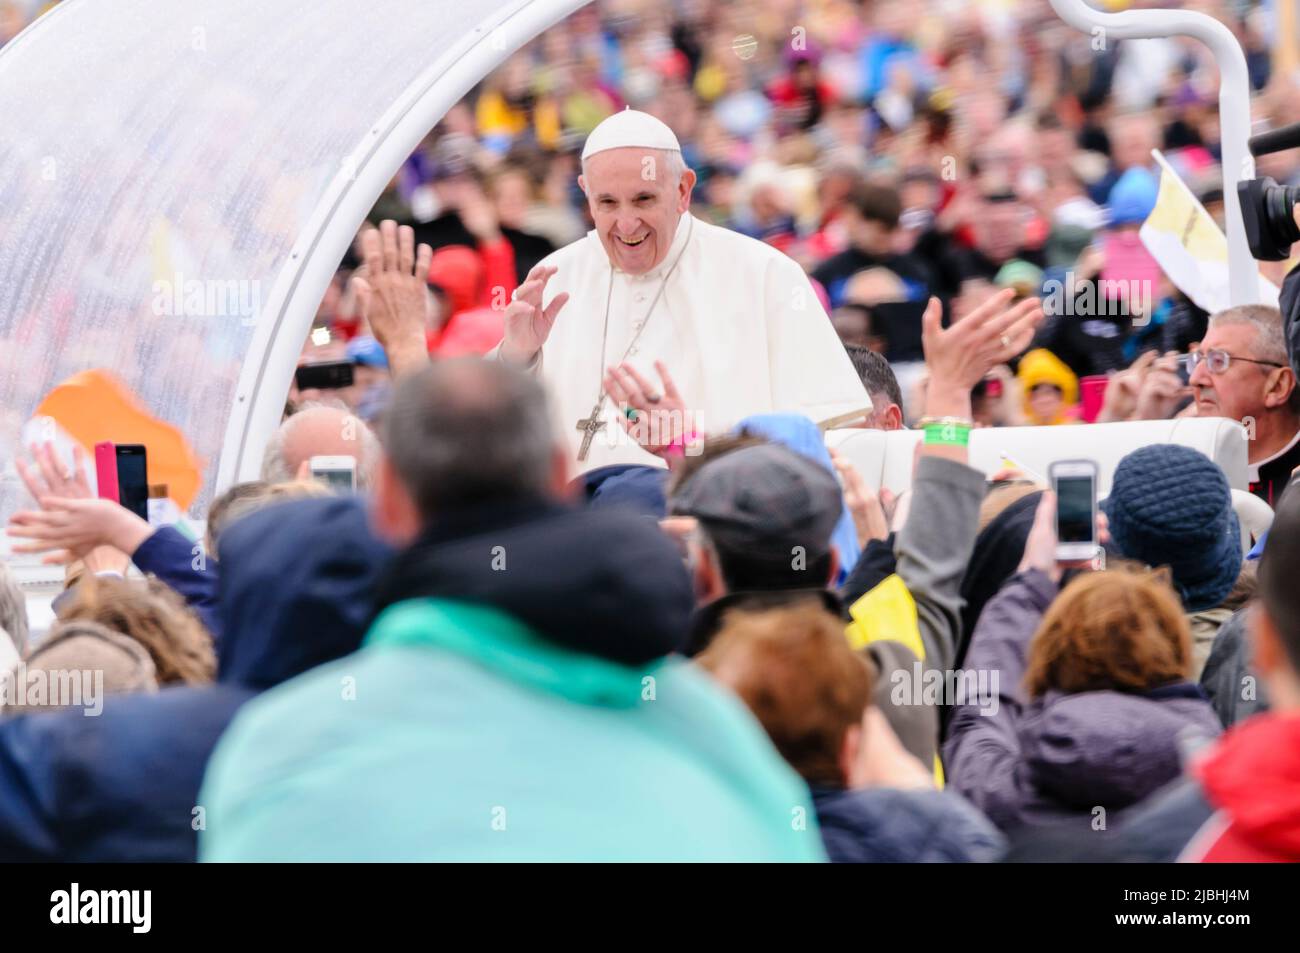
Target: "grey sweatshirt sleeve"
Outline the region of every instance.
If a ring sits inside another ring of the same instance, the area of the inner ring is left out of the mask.
[[[985,494],[985,477],[980,471],[944,458],[922,456],[918,463],[908,518],[895,540],[896,570],[916,603],[919,633],[926,653],[925,669],[951,669],[961,626],[961,586],[977,535],[979,507]]]
[[[919,661],[908,641],[876,640],[867,649],[876,669],[874,698],[906,749],[928,767],[937,757],[939,722],[939,707],[914,696],[924,691],[918,682],[922,669],[949,669],[952,665],[962,606],[960,587],[973,549],[978,521],[978,509],[984,493],[984,477],[980,472],[949,460],[929,456],[919,459],[909,516],[895,539],[896,573],[909,591],[916,606],[918,631],[926,659]]]

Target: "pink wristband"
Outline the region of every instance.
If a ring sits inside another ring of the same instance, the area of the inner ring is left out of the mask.
[[[695,442],[698,438],[697,433],[693,431],[689,434],[683,433],[680,437],[661,451],[661,456],[665,457],[684,457],[686,447]]]

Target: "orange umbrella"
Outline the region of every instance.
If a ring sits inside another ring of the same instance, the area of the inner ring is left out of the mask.
[[[107,371],[91,370],[79,373],[53,388],[36,410],[36,415],[51,417],[92,456],[95,444],[106,441],[123,444],[143,444],[146,448],[148,480],[151,484],[167,484],[169,495],[183,511],[188,510],[201,484],[201,465],[178,429],[152,416],[125,384]]]

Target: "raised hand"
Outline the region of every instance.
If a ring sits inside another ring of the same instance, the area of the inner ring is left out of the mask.
[[[1162,420],[1172,417],[1179,402],[1192,393],[1192,388],[1184,383],[1178,372],[1179,355],[1175,352],[1170,352],[1156,360],[1142,382],[1138,393],[1133,420]]]
[[[635,419],[625,414],[619,418],[623,427],[647,452],[658,455],[683,439],[686,423],[686,410],[685,403],[665,365],[656,360],[655,368],[661,379],[662,389],[655,387],[627,363],[609,367],[604,378],[604,389],[616,405],[631,407],[635,412]]]
[[[947,329],[941,327],[942,310],[939,300],[932,298],[923,316],[923,346],[929,379],[924,400],[925,417],[971,419],[971,390],[995,367],[1008,362],[1027,347],[1043,314],[1040,301],[1031,298],[1011,307],[1015,291],[1006,289],[994,295]],[[969,458],[966,445],[920,444],[920,455],[943,457],[964,464]]]
[[[1103,405],[1095,422],[1102,423],[1132,420],[1147,375],[1158,355],[1157,351],[1151,350],[1143,353],[1126,369],[1113,373],[1110,377],[1103,400]]]
[[[965,317],[945,329],[941,327],[942,308],[938,299],[932,298],[923,317],[923,346],[932,391],[937,386],[969,391],[997,365],[1007,363],[1026,348],[1043,316],[1041,302],[1033,297],[1010,307],[1015,295],[1014,289],[1005,289],[991,297]]]
[[[30,466],[21,459],[15,460],[19,475],[34,499],[39,500],[44,497],[89,498],[93,496],[85,475],[85,454],[79,445],[73,445],[73,465],[70,471],[60,463],[53,443],[48,441],[42,444],[34,444],[29,447],[35,466]]]
[[[543,306],[543,297],[547,283],[558,272],[558,268],[539,264],[530,271],[524,283],[515,291],[513,299],[504,312],[504,336],[500,354],[509,363],[524,365],[530,364],[548,338],[558,314],[570,297],[567,291],[555,296],[548,305]]]
[[[880,497],[889,491],[882,490],[882,494],[877,496],[853,465],[835,450],[831,448],[830,453],[833,464],[841,479],[844,501],[854,522],[859,546],[864,548],[871,539],[885,540],[889,534],[889,524]]]
[[[354,278],[353,287],[359,301],[364,303],[365,316],[376,339],[386,352],[394,377],[421,366],[428,362],[426,334],[427,280],[432,254],[431,247],[423,243],[416,250],[413,229],[385,219],[378,229],[368,229],[361,234],[361,247],[366,275]]]
[[[7,532],[9,536],[31,541],[13,545],[14,553],[47,553],[43,561],[48,564],[65,564],[75,559],[83,559],[99,546],[110,546],[125,554],[132,554],[154,531],[150,524],[119,504],[110,500],[94,498],[73,498],[44,496],[39,499],[41,510],[16,512],[11,518]]]

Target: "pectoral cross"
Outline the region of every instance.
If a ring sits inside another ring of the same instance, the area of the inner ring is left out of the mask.
[[[592,441],[598,432],[605,428],[606,422],[598,418],[603,402],[603,398],[595,404],[589,417],[585,419],[580,419],[577,423],[576,429],[584,433],[577,460],[580,462],[585,461],[588,455]]]

